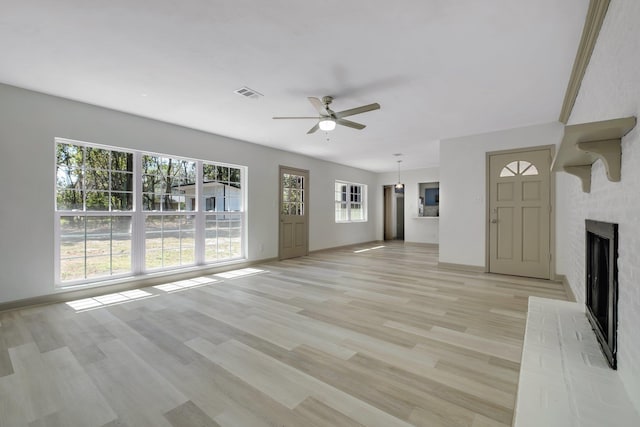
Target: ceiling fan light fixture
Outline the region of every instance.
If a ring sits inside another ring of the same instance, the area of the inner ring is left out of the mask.
[[[336,121],[331,118],[324,118],[319,121],[318,125],[321,131],[330,131],[334,130],[336,126]]]

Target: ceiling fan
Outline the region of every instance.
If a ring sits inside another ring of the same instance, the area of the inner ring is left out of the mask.
[[[307,97],[320,116],[296,117],[273,117],[273,119],[314,119],[319,121],[306,134],[314,133],[319,129],[325,131],[329,131],[334,130],[337,124],[360,130],[367,126],[359,123],[344,119],[346,117],[374,110],[380,109],[379,103],[374,103],[346,110],[338,112],[334,112],[329,106],[333,101],[333,97],[329,96],[324,96],[321,100],[315,97]]]

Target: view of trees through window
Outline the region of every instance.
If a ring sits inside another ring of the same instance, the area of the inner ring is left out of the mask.
[[[131,275],[159,269],[175,268],[241,258],[244,217],[242,202],[241,168],[191,159],[186,159],[57,140],[56,147],[56,213],[58,225],[58,282],[84,281],[101,277]],[[137,253],[143,253],[142,261],[137,261]],[[141,234],[136,232],[136,225],[145,231]],[[202,235],[195,235],[198,229],[205,231]],[[136,194],[136,181],[141,189]]]
[[[304,215],[305,203],[304,176],[284,173],[282,176],[282,183],[281,187],[283,192],[282,197],[281,214],[286,215]]]

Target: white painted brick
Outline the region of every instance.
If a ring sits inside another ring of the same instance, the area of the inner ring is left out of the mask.
[[[604,357],[599,349],[599,345],[584,313],[583,304],[532,297],[529,300],[529,311],[524,341],[514,426],[519,427],[539,426],[552,427],[580,426],[587,427],[640,427],[640,419],[617,372],[609,368]],[[532,329],[531,324],[540,325],[540,319],[545,319],[544,329]]]
[[[584,256],[584,222],[586,218],[618,223],[620,235],[619,248],[619,313],[618,336],[618,366],[619,374],[636,408],[640,407],[640,321],[640,125],[622,140],[622,180],[618,183],[608,182],[603,164],[599,161],[594,164],[592,171],[592,189],[590,194],[582,193],[578,179],[560,180],[562,187],[558,189],[559,197],[568,198],[566,211],[558,214],[563,216],[557,221],[567,225],[559,229],[557,238],[564,241],[559,247],[568,252],[559,255],[558,260],[564,260],[564,265],[559,264],[556,268],[566,276],[578,301],[584,302],[584,277],[585,273]],[[611,2],[600,34],[571,116],[569,124],[582,123],[631,116],[640,116],[640,79],[638,75],[640,62],[640,0],[616,0]]]

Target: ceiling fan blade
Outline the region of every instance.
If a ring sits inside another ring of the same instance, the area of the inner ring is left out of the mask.
[[[316,132],[319,128],[319,124],[317,124],[311,128],[307,133],[307,134],[311,134]]]
[[[338,124],[356,129],[360,130],[365,128],[367,126],[365,125],[348,120],[342,119],[337,119],[336,122]]]
[[[378,103],[373,103],[367,105],[335,113],[335,118],[341,118],[350,116],[370,111],[376,110],[381,108]]]
[[[321,115],[326,116],[330,116],[330,114],[325,107],[325,106],[321,100],[317,98],[313,97],[308,97],[308,99],[313,106]]]
[[[316,120],[320,118],[316,116],[312,117],[285,117],[279,116],[277,117],[273,117],[273,119],[316,119]]]

